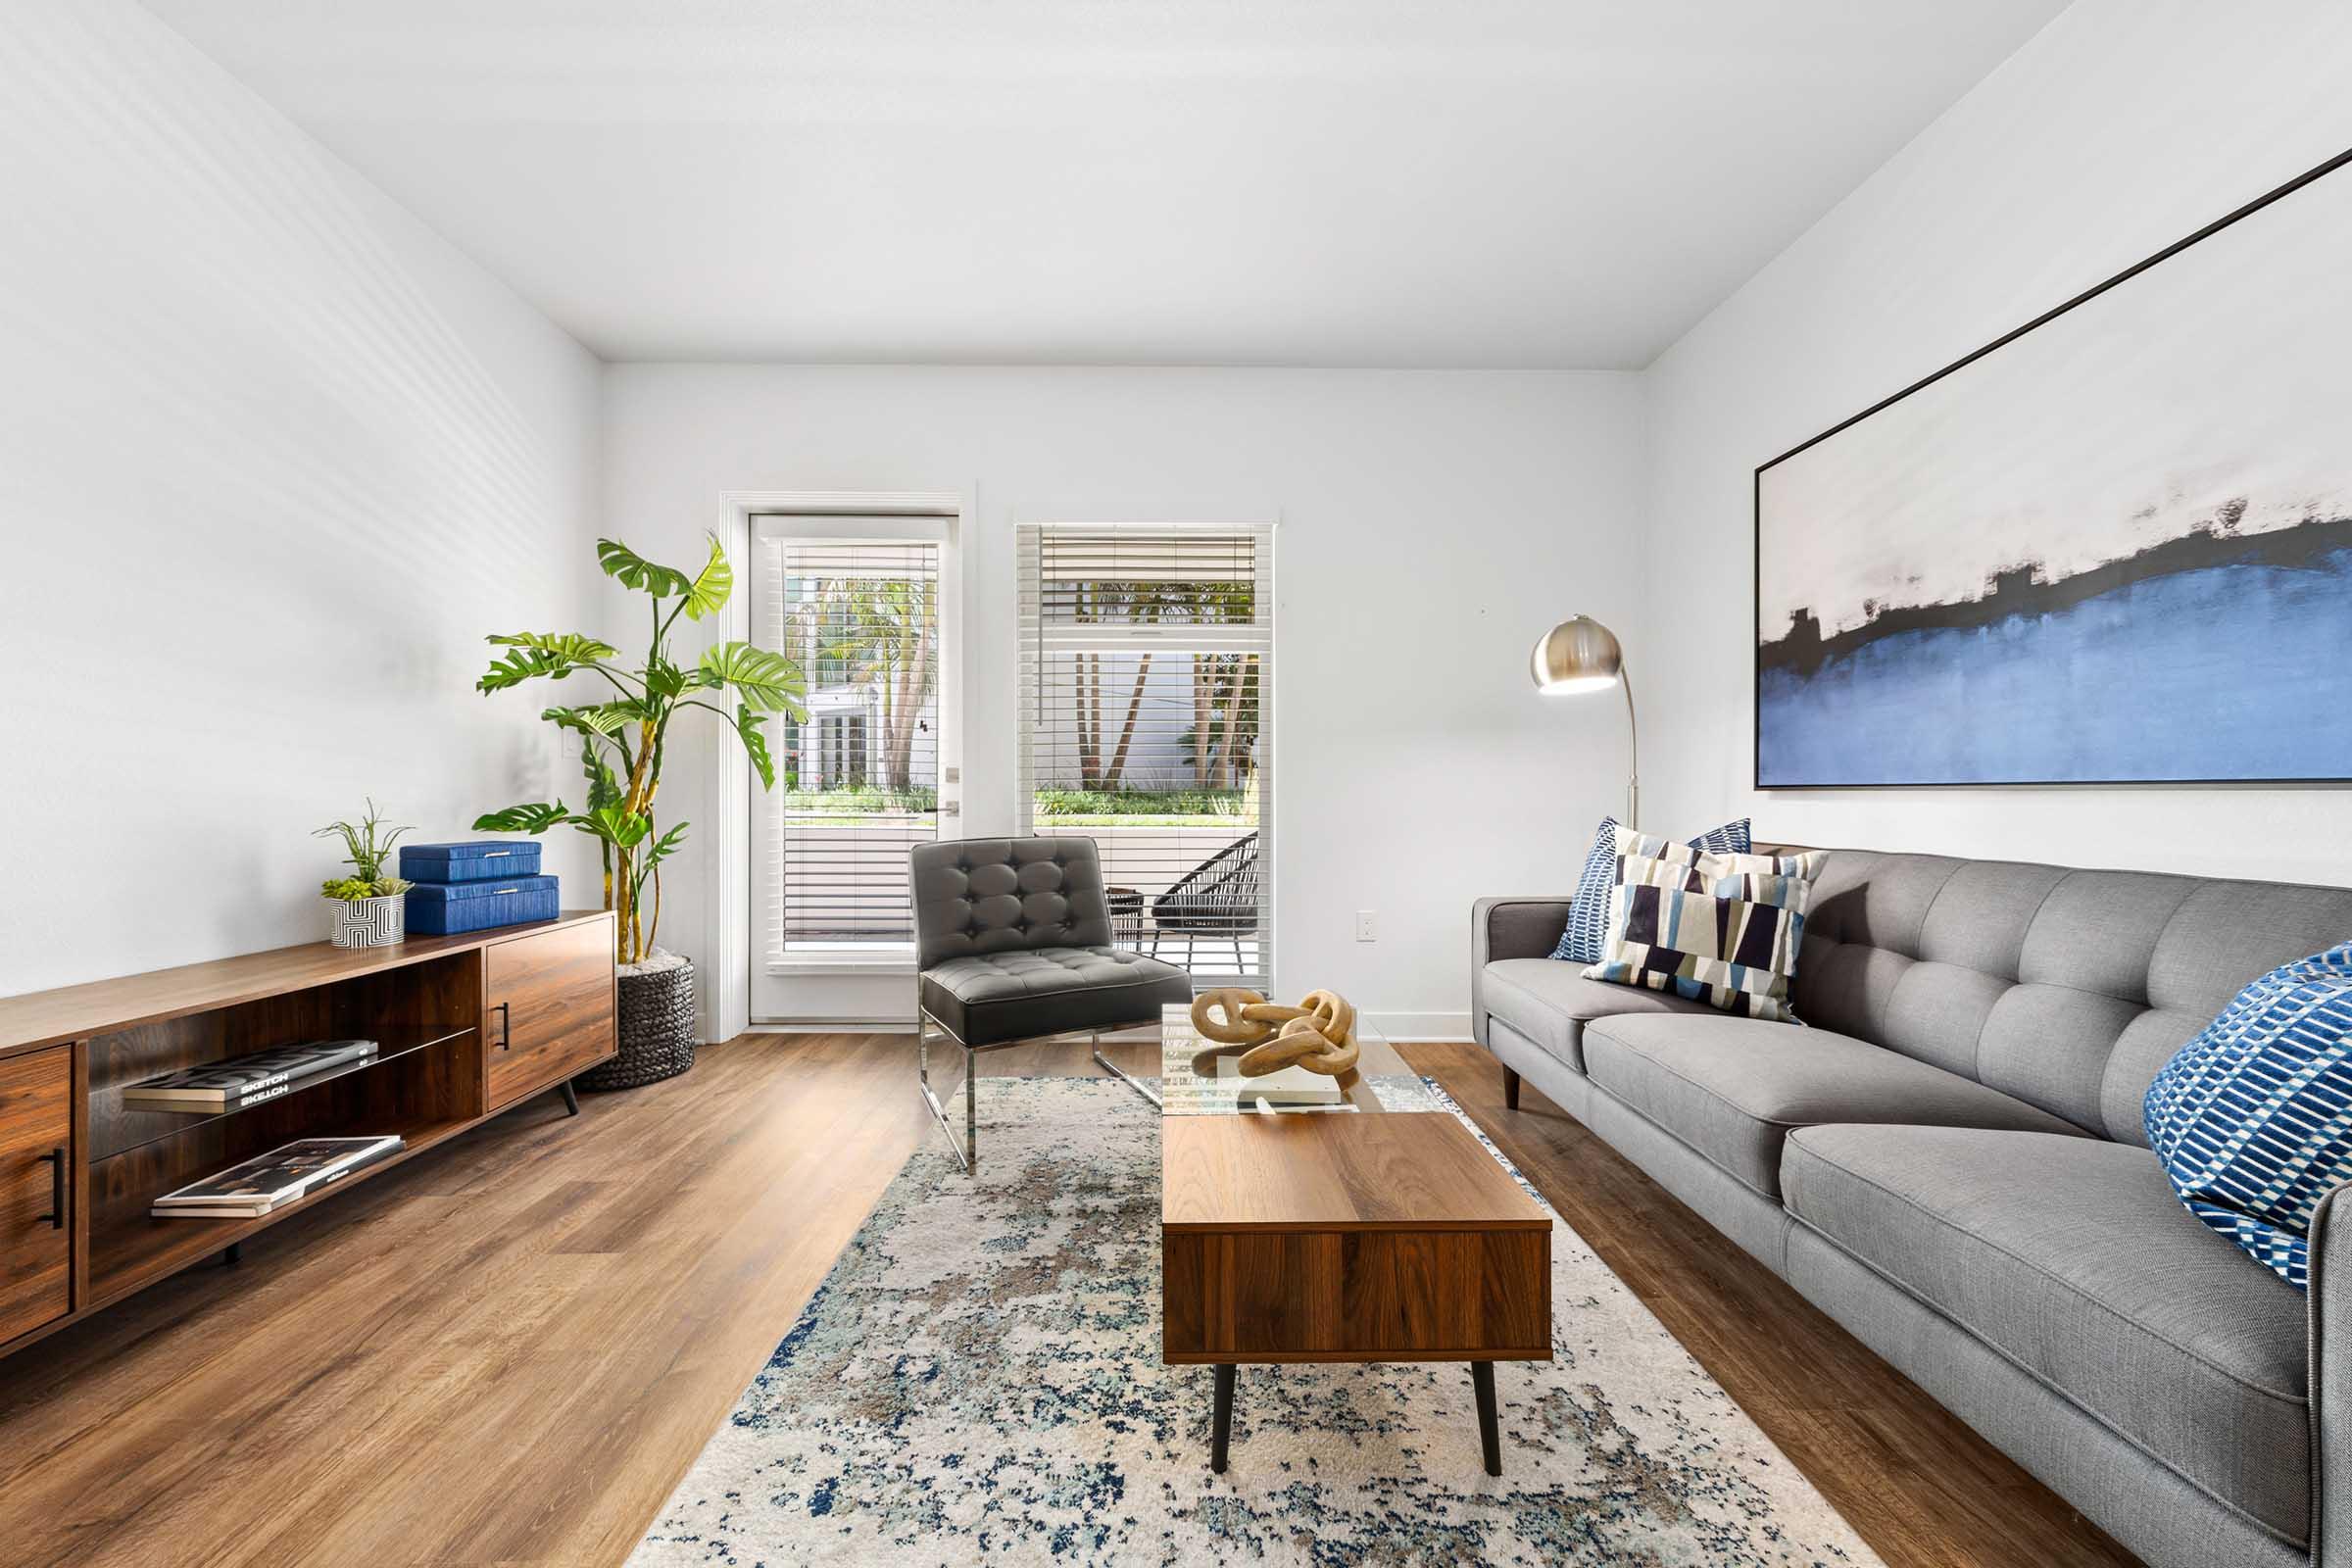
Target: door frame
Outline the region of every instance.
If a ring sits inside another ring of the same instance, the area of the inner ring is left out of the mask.
[[[952,802],[959,808],[964,632],[962,564],[970,520],[976,514],[974,490],[954,491],[747,490],[722,492],[717,533],[730,561],[749,564],[755,514],[855,515],[918,517],[944,522],[948,539],[942,560],[942,652],[940,682],[943,815]],[[713,781],[709,818],[714,824],[705,918],[710,959],[709,1004],[703,1027],[706,1043],[722,1043],[750,1027],[752,941],[750,858],[754,771],[731,729],[705,725],[704,756]],[[749,589],[731,596],[712,631],[714,642],[751,639]],[[880,1028],[912,1028],[906,1020],[881,1020]]]

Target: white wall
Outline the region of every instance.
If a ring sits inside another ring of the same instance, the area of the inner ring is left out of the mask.
[[[1421,372],[1169,369],[854,368],[619,365],[606,372],[607,525],[645,554],[692,560],[727,490],[956,491],[977,498],[965,568],[966,831],[1002,834],[1015,822],[1015,522],[1057,519],[1278,519],[1276,937],[1281,987],[1334,986],[1395,1027],[1461,1034],[1466,1006],[1469,905],[1480,894],[1569,886],[1591,823],[1617,802],[1623,768],[1622,711],[1607,704],[1544,704],[1526,682],[1526,652],[1540,632],[1578,609],[1623,627],[1636,610],[1641,420],[1634,378],[1613,372]],[[707,861],[688,856],[665,888],[664,946],[704,952]],[[715,808],[700,749],[672,747],[663,804],[707,826]],[[1381,940],[1353,942],[1353,910],[1377,910]]]
[[[2329,882],[2352,881],[2352,791],[2253,788],[1752,791],[1748,583],[1753,467],[2352,144],[2352,7],[2313,0],[2221,7],[2195,0],[2080,0],[1644,372],[1649,417],[1647,633],[1630,653],[1644,686],[1644,816],[1677,832],[1752,811],[1759,834],[1784,840]]]
[[[473,695],[487,630],[566,625],[587,612],[596,515],[597,364],[579,346],[346,169],[154,18],[126,0],[14,0],[0,62],[0,995],[323,937],[327,918],[316,890],[337,855],[309,831],[374,800],[428,838],[461,833],[478,811],[568,782],[528,699]],[[563,844],[558,869],[580,874],[590,862]]]

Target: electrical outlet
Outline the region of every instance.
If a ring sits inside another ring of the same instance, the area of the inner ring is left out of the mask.
[[[1355,915],[1355,939],[1359,942],[1372,942],[1377,940],[1375,911],[1367,910],[1358,910]]]

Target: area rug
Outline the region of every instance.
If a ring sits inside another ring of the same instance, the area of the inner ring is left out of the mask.
[[[1554,1361],[1497,1365],[1504,1476],[1484,1474],[1468,1371],[1457,1363],[1241,1368],[1228,1474],[1208,1470],[1210,1369],[1159,1364],[1158,1116],[1110,1080],[990,1079],[978,1178],[962,1176],[943,1149],[911,1157],[680,1486],[630,1561],[635,1565],[936,1564],[1612,1564],[1642,1568],[1879,1564],[1878,1559],[1750,1420],[1564,1223],[1554,1230]],[[1396,1108],[1456,1109],[1430,1081],[1391,1077],[1375,1088]]]

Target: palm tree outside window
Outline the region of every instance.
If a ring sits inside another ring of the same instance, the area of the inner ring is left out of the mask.
[[[1021,806],[1029,831],[1087,833],[1101,848],[1118,940],[1186,965],[1204,983],[1271,984],[1271,791],[1272,530],[1270,526],[1032,524],[1021,527]]]

